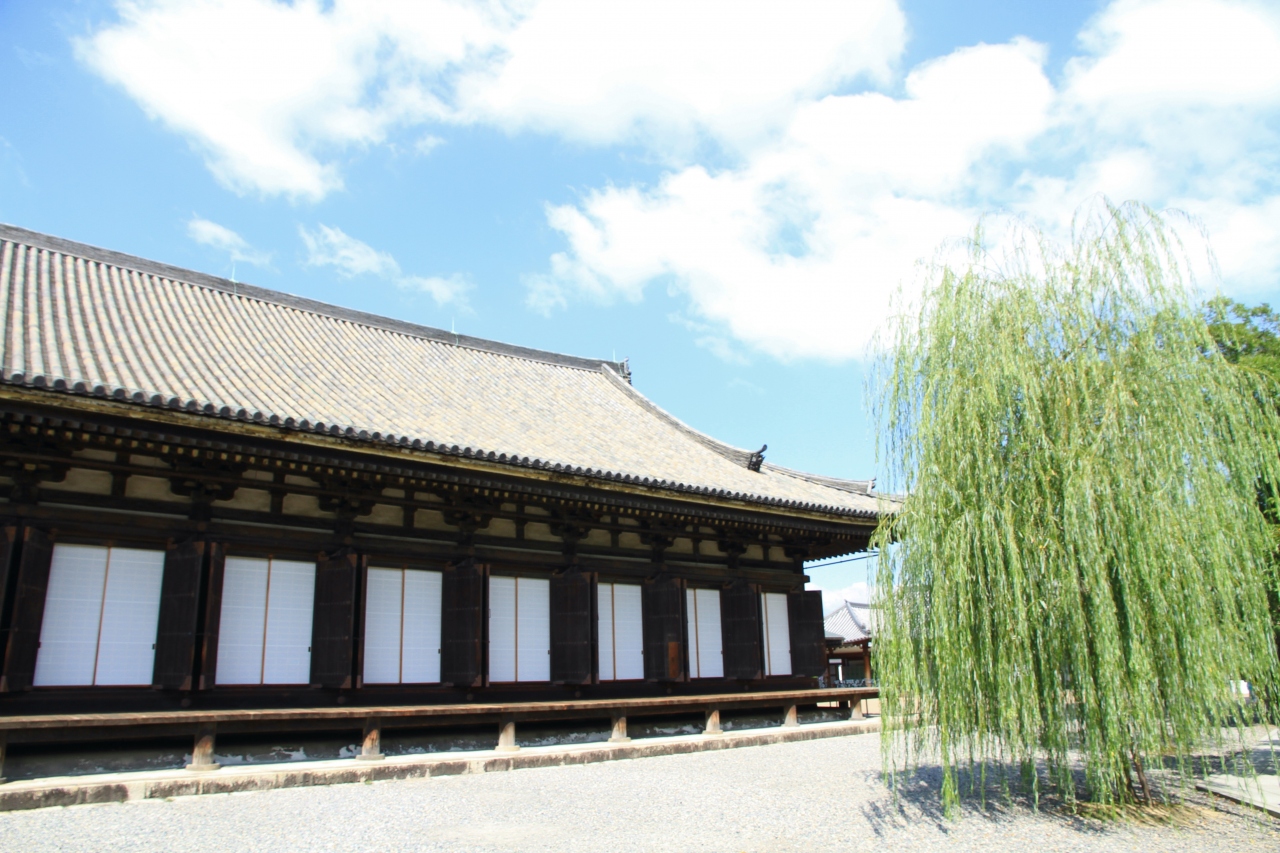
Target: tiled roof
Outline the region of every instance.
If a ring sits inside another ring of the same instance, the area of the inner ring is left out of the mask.
[[[672,490],[848,516],[874,517],[878,505],[869,482],[811,476],[765,463],[757,473],[747,467],[751,452],[722,444],[679,422],[632,388],[620,364],[548,353],[462,336],[307,300],[0,224],[0,315],[4,320],[0,382],[374,442]]]
[[[846,600],[837,609],[826,615],[824,622],[826,633],[839,635],[847,643],[857,642],[873,638],[872,612],[870,605],[865,603],[851,602]]]

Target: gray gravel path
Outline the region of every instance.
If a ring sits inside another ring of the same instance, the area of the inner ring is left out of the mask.
[[[1003,851],[1280,851],[1280,822],[1203,798],[1192,819],[1180,826],[1117,826],[1031,810],[1019,804],[969,805],[960,819],[949,822],[938,813],[935,780],[926,773],[896,801],[879,780],[879,737],[870,735],[635,760],[480,775],[185,798],[171,801],[84,806],[0,814],[0,851],[45,851],[296,851],[745,851]]]

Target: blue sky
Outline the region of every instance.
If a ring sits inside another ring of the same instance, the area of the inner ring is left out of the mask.
[[[1246,0],[1132,0],[1040,3],[925,0],[796,3],[422,2],[9,2],[0,3],[0,73],[7,97],[0,113],[0,221],[381,314],[525,345],[591,356],[630,358],[637,388],[694,426],[744,448],[768,443],[771,462],[838,476],[873,477],[877,467],[862,394],[867,341],[888,312],[888,295],[916,280],[913,263],[990,212],[1012,213],[1064,235],[1073,210],[1096,194],[1186,210],[1203,220],[1221,265],[1220,289],[1247,301],[1277,300],[1280,255],[1280,7]],[[825,589],[844,589],[866,579],[866,561],[810,572]]]

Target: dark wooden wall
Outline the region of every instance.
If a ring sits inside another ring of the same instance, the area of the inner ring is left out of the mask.
[[[823,672],[821,594],[801,592],[804,559],[864,548],[870,522],[845,525],[625,495],[469,473],[428,465],[382,467],[340,452],[324,458],[265,443],[238,445],[201,431],[141,432],[127,424],[62,420],[0,407],[0,498],[8,487],[8,503],[0,503],[0,715],[39,708],[108,710],[148,707],[309,705],[342,702],[361,693],[385,701],[462,701],[468,696],[555,696],[587,690],[611,696],[722,689],[729,683],[794,687]],[[141,547],[165,551],[153,684],[146,688],[34,688],[32,684],[54,542]],[[310,684],[248,688],[216,687],[223,570],[227,554],[308,560],[317,563]],[[370,562],[443,571],[441,685],[363,686],[364,582]],[[548,577],[551,584],[551,680],[541,684],[487,684],[488,579],[492,574]],[[596,586],[601,581],[642,584],[644,682],[598,682]],[[689,680],[684,591],[690,585],[720,589],[726,679]],[[788,593],[794,678],[763,679],[760,591]],[[81,466],[111,477],[111,495],[41,488]],[[128,496],[129,478],[163,479],[184,504]],[[239,488],[272,491],[269,511],[225,507]],[[403,523],[389,527],[363,520],[377,503],[403,505]],[[303,495],[322,511],[315,517],[289,516],[282,509],[292,494]],[[413,524],[415,506],[443,513],[448,529],[424,529]],[[524,538],[524,526],[546,524],[558,541]],[[497,520],[514,525],[515,539],[501,539],[488,528]],[[671,553],[678,538],[694,538],[693,552]],[[607,546],[587,537],[591,530],[607,532]],[[619,545],[624,534],[640,537],[630,550]],[[764,548],[755,559],[745,556],[748,547]]]

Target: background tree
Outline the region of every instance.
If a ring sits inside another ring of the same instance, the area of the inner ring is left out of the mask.
[[[1265,373],[1280,381],[1280,317],[1266,303],[1256,306],[1248,306],[1220,295],[1206,303],[1202,312],[1209,331],[1218,350],[1231,363]]]
[[[1260,371],[1280,381],[1280,317],[1266,303],[1256,306],[1248,306],[1219,295],[1205,304],[1202,312],[1211,335],[1220,353],[1231,363],[1243,369]],[[1277,505],[1276,494],[1260,483],[1258,498],[1265,514],[1272,525],[1273,539],[1280,546],[1280,509]],[[1280,590],[1273,590],[1270,599],[1274,633],[1277,649],[1280,650]],[[1280,399],[1273,398],[1272,404],[1280,409]]]
[[[980,228],[968,244],[964,263],[934,265],[918,309],[904,314],[889,331],[879,365],[882,469],[907,496],[876,533],[882,549],[876,590],[883,620],[877,640],[887,771],[893,775],[926,755],[943,763],[943,800],[949,810],[958,803],[957,768],[1046,764],[1051,782],[1065,796],[1112,804],[1150,796],[1144,768],[1170,754],[1180,761],[1223,736],[1242,711],[1232,685],[1243,678],[1263,687],[1262,712],[1273,702],[1278,668],[1266,598],[1276,586],[1270,530],[1256,499],[1257,485],[1280,483],[1280,419],[1273,405],[1277,383],[1263,372],[1235,369],[1216,345],[1196,304],[1188,265],[1173,229],[1145,207],[1103,204],[1077,218],[1070,246],[1058,246],[1030,229],[1015,230],[995,253]],[[1073,752],[1084,760],[1085,788],[1078,792],[1070,769]]]

